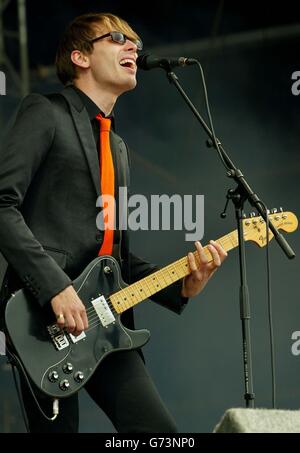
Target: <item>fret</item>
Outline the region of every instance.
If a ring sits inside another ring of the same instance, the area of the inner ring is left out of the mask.
[[[173,281],[168,273],[168,270],[166,266],[162,271],[161,269],[163,279],[166,285],[166,287],[173,283]]]
[[[221,238],[217,241],[215,242],[218,242],[226,251],[227,246],[226,239],[225,241],[226,237],[226,236]]]
[[[159,277],[159,272],[161,271],[158,271],[153,274],[149,275],[151,276],[146,277],[146,279],[149,279],[149,285],[150,283],[153,287],[153,290],[158,292],[159,291],[164,288],[161,285]]]
[[[124,289],[112,295],[111,295],[110,299],[113,306],[117,313],[119,314],[126,310],[128,308],[123,307],[122,302],[121,300]]]
[[[228,251],[238,246],[237,230],[234,231],[222,237],[215,242],[217,242],[222,246],[224,250]]]
[[[165,279],[164,270],[164,268],[160,270],[159,273],[160,284],[162,289],[167,288],[165,287],[169,286]]]
[[[170,265],[166,267],[166,276],[168,280],[168,284],[172,284],[175,280],[174,279],[174,270],[173,272]]]
[[[231,233],[230,235],[231,241],[232,239],[233,248],[237,247],[238,245],[239,244],[237,231],[235,231]]]
[[[238,243],[237,231],[235,231],[225,236],[228,238],[227,243],[225,248],[227,252],[233,248],[237,247]]]
[[[144,288],[144,286],[141,281],[139,281],[134,284],[136,284],[137,294],[137,299],[140,299],[139,302],[142,300],[143,300],[148,297],[148,296]]]
[[[150,297],[152,294],[151,288],[150,288],[148,279],[144,279],[144,283],[147,287],[147,297]]]
[[[146,279],[145,281],[141,282],[141,286],[143,287],[144,295],[145,293],[147,298],[151,296],[152,294],[148,284],[147,283]]]
[[[180,260],[179,260],[174,264],[176,264],[177,272],[179,279],[184,277],[190,273],[190,269],[189,269],[187,257],[185,257]]]
[[[169,266],[171,270],[173,281],[175,281],[178,279],[176,278],[177,276],[179,280],[180,276],[178,275],[177,268],[174,263],[170,264]]]
[[[124,311],[129,308],[130,308],[129,297],[128,288],[126,287],[120,292],[119,307],[125,309],[121,311]]]
[[[135,283],[128,288],[129,290],[130,288],[130,300],[132,304],[132,305],[136,305],[139,301],[140,303],[139,297],[137,285],[136,281]]]
[[[133,286],[130,286],[125,289],[126,302],[122,305],[126,305],[127,308],[131,308],[132,306],[132,296],[131,296],[133,288],[131,287]]]

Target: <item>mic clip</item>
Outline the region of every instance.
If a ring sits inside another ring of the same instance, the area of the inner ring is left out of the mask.
[[[227,193],[226,199],[227,198],[225,206],[223,211],[220,215],[221,218],[224,219],[227,217],[227,211],[228,205],[230,200],[236,199],[238,201],[240,198],[240,194],[234,189],[229,189]]]

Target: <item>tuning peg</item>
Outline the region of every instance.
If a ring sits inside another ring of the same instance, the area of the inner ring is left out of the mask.
[[[279,208],[279,212],[283,213],[281,212],[283,212],[283,208],[281,207]]]
[[[256,217],[258,215],[254,212],[251,212],[249,217],[252,218]]]
[[[271,211],[271,214],[275,214],[279,211],[278,210],[277,208],[273,208]]]

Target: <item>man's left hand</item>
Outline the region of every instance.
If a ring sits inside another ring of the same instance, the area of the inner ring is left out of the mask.
[[[208,248],[212,256],[213,260],[211,261],[207,258],[203,248],[198,240],[195,244],[200,260],[200,265],[197,266],[196,260],[193,253],[188,253],[188,261],[191,273],[183,279],[183,284],[181,293],[182,297],[193,297],[200,293],[214,273],[221,265],[227,256],[227,252],[215,241],[210,241]]]

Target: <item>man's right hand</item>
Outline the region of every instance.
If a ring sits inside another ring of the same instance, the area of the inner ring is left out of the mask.
[[[85,307],[84,305],[78,296],[73,286],[69,286],[57,295],[51,300],[51,305],[57,320],[57,324],[62,328],[65,328],[68,333],[71,333],[75,336],[81,335],[82,331],[88,328],[88,321]]]

